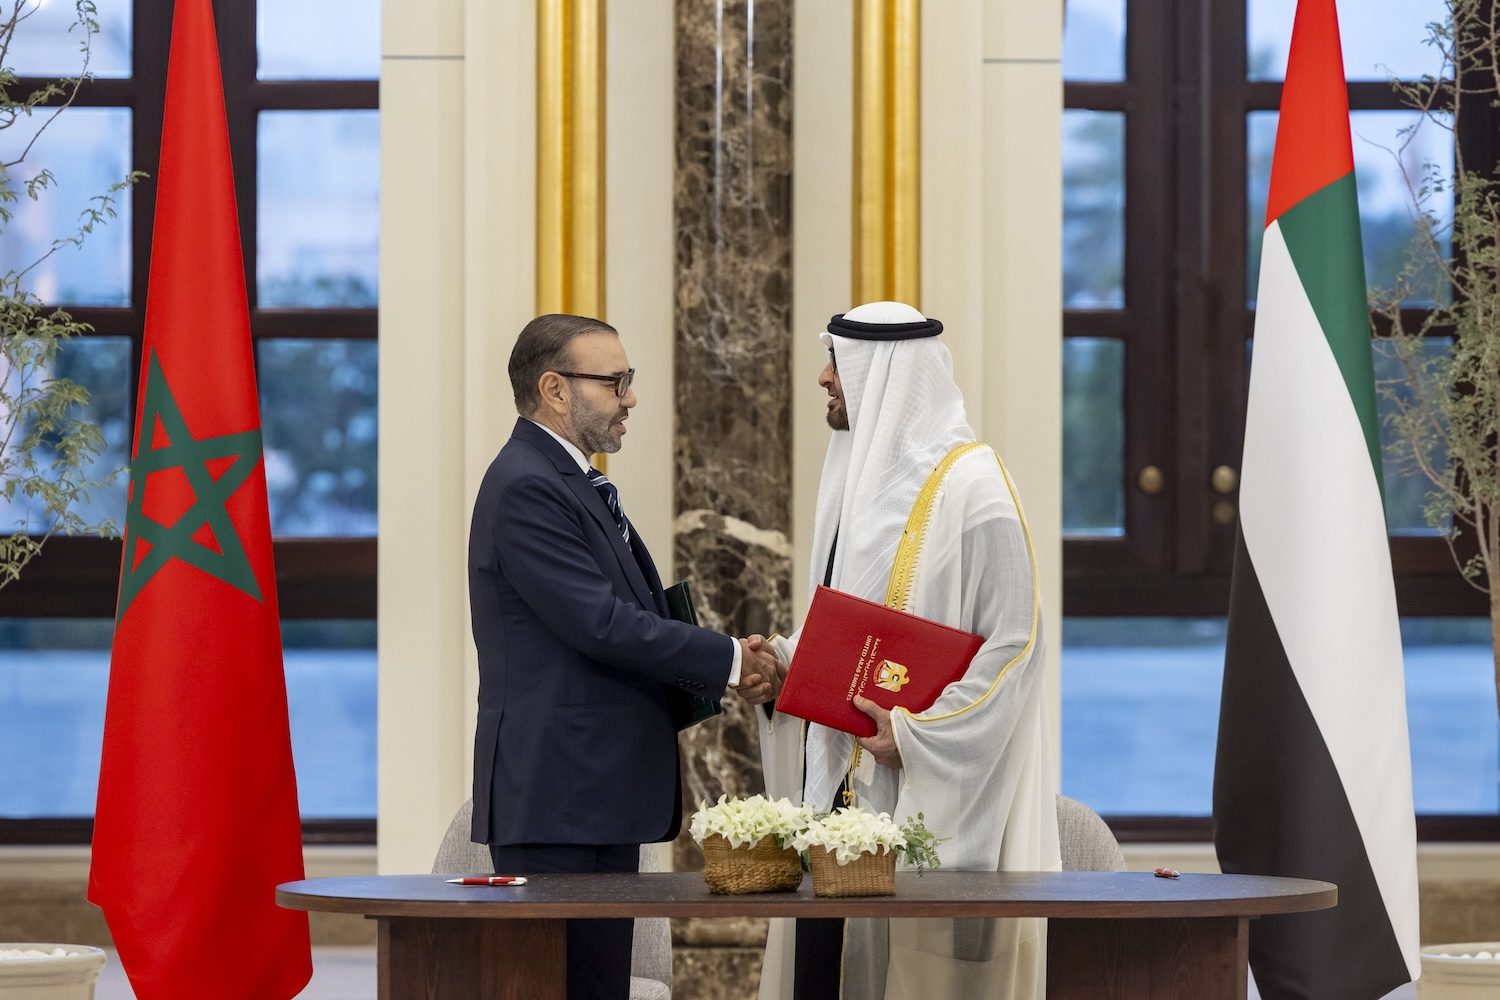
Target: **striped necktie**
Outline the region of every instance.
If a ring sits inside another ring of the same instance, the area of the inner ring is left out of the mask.
[[[631,535],[630,524],[622,510],[617,487],[601,472],[591,467],[587,471],[587,478],[600,494],[619,529],[626,544],[630,543]]]

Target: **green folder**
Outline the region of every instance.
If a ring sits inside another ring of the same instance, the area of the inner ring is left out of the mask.
[[[669,709],[675,728],[679,732],[722,713],[723,709],[719,699],[695,695],[680,688],[669,687]],[[672,619],[694,625],[699,624],[688,582],[683,581],[666,588],[664,593],[669,615]]]

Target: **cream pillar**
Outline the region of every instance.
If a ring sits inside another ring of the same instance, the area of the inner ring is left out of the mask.
[[[462,575],[465,426],[464,398],[453,389],[462,383],[464,367],[464,26],[461,0],[441,0],[425,5],[386,4],[383,11],[381,209],[379,613],[378,869],[383,872],[427,871],[443,828],[442,811],[462,801],[465,583]]]
[[[672,0],[634,0],[609,4],[606,31],[607,133],[605,256],[607,320],[619,330],[635,370],[639,404],[632,413],[623,450],[610,457],[608,475],[618,486],[629,517],[649,546],[664,581],[674,581],[672,530],[674,395],[673,386],[674,223],[673,218],[674,7]]]
[[[807,610],[810,549],[817,490],[829,434],[825,416],[827,396],[815,381],[828,356],[817,337],[832,315],[850,308],[853,241],[851,151],[854,147],[854,11],[852,3],[800,3],[793,6],[793,280],[791,400],[793,505],[790,536],[793,560],[792,595],[795,622],[799,622]]]

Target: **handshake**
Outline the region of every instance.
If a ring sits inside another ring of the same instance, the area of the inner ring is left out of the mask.
[[[747,638],[738,640],[742,648],[740,682],[734,689],[744,701],[751,705],[762,705],[774,700],[778,695],[785,680],[787,669],[773,650],[769,640],[759,635],[753,635]]]

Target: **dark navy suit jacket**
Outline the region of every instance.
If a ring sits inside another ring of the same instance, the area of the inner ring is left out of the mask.
[[[681,820],[678,744],[667,702],[670,687],[713,697],[724,691],[734,652],[727,637],[667,618],[659,576],[638,536],[627,546],[601,496],[565,449],[538,425],[521,418],[481,482],[471,525],[468,568],[472,625],[479,656],[480,684],[474,764],[473,841],[491,844],[621,844],[663,841],[676,836]]]

